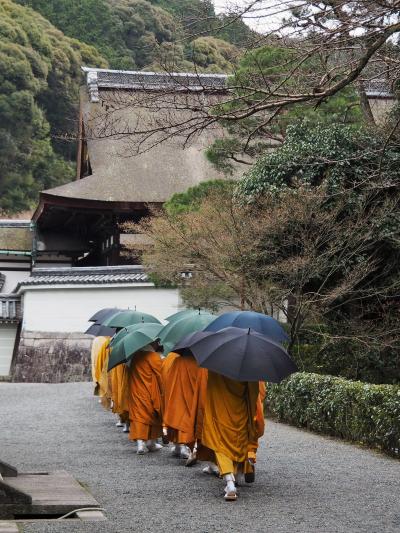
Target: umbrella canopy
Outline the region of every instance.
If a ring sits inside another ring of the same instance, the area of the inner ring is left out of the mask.
[[[233,312],[226,312],[218,317],[205,328],[205,331],[216,332],[227,327],[250,328],[269,337],[276,342],[281,342],[288,341],[289,337],[280,324],[274,318],[264,314],[251,311],[235,311]]]
[[[203,332],[204,337],[186,338],[181,348],[174,346],[173,350],[182,354],[181,350],[190,350],[193,354],[200,366],[238,381],[258,381],[265,380],[271,382],[278,383],[291,374],[297,371],[297,367],[285,350],[280,344],[273,341],[268,337],[251,329],[246,330],[241,328],[229,327],[217,332]]]
[[[198,331],[187,335],[184,337],[177,343],[173,346],[170,351],[177,353],[183,356],[194,355],[189,347],[189,346],[204,338],[209,336],[209,332],[202,331]]]
[[[138,311],[130,310],[124,310],[126,311],[121,311],[105,319],[101,324],[111,327],[121,328],[136,324],[143,323],[160,323],[160,321],[155,317],[149,314]]]
[[[180,311],[179,311],[167,317],[165,320],[169,323],[175,322],[181,319],[191,317],[189,316],[197,315],[199,314],[199,310],[191,309],[185,309]]]
[[[153,342],[158,338],[158,334],[163,326],[158,323],[141,323],[129,327],[119,332],[110,344],[111,350],[108,367],[108,371],[132,357],[134,353],[140,350],[147,345]]]
[[[89,334],[95,336],[95,337],[100,336],[106,336],[113,337],[117,329],[104,326],[101,324],[92,324],[84,333]]]
[[[100,324],[107,318],[114,315],[118,312],[122,311],[122,309],[118,308],[103,308],[95,313],[89,320],[91,322],[99,323]]]
[[[204,312],[197,311],[194,315],[189,316],[170,323],[163,327],[159,334],[160,340],[164,347],[164,354],[170,352],[172,347],[184,337],[193,332],[202,330],[216,317],[213,314]]]

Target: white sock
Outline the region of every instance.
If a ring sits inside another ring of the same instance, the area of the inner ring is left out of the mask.
[[[233,474],[231,473],[229,474],[224,475],[224,480],[225,480],[227,484],[225,490],[226,493],[236,492],[235,482],[235,478]]]

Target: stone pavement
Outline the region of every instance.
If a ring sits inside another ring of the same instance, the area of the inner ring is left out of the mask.
[[[126,435],[115,427],[113,416],[103,410],[92,395],[92,386],[87,383],[53,384],[16,384],[0,383],[0,458],[24,471],[66,469],[88,488],[106,511],[107,520],[103,522],[49,522],[23,525],[23,531],[27,533],[69,532],[102,533],[148,533],[171,531],[210,533],[218,532],[251,533],[365,533],[400,532],[400,462],[369,450],[299,430],[285,425],[268,422],[266,434],[261,443],[257,466],[256,484],[241,488],[238,502],[225,502],[222,497],[223,481],[202,474],[200,465],[188,469],[171,457],[168,449],[138,457]]]

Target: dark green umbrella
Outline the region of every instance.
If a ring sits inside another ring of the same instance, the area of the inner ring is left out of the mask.
[[[117,334],[110,345],[111,350],[108,367],[108,371],[109,371],[116,366],[130,359],[132,355],[157,339],[159,332],[162,328],[162,324],[156,323],[141,323],[123,329],[122,331]]]
[[[159,334],[161,344],[164,346],[164,354],[169,353],[173,345],[174,345],[187,335],[194,332],[202,330],[212,321],[217,317],[211,313],[196,311],[195,314],[180,319],[174,322],[169,323],[163,327]]]
[[[121,328],[136,324],[143,323],[160,323],[160,321],[155,317],[149,314],[138,311],[131,310],[127,310],[118,312],[105,320],[102,324],[109,327]]]
[[[191,316],[199,314],[199,310],[191,309],[185,309],[180,311],[179,311],[169,316],[165,319],[168,323],[172,323],[177,321],[183,318],[187,318]]]

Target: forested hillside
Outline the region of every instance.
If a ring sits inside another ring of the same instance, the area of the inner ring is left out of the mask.
[[[82,82],[81,65],[127,69],[161,69],[163,65],[175,70],[194,70],[193,62],[198,70],[208,72],[231,72],[237,63],[241,47],[253,34],[240,19],[218,33],[217,28],[224,25],[227,17],[216,17],[212,2],[203,0],[0,0],[0,212],[11,214],[34,207],[40,190],[71,180],[74,173],[75,142],[61,142],[62,135],[75,130],[79,87]]]
[[[65,145],[51,139],[50,133],[64,132],[71,129],[75,116],[78,89],[81,82],[81,63],[106,67],[107,63],[93,47],[67,37],[39,14],[30,9],[20,6],[9,0],[0,0],[0,211],[15,212],[31,208],[35,202],[40,189],[47,188],[69,180],[73,177],[73,171],[71,145]]]
[[[240,20],[226,27],[227,17],[217,17],[214,10],[213,3],[207,0],[16,0],[21,4],[29,6],[38,11],[69,37],[76,38],[96,47],[109,62],[111,68],[122,69],[142,69],[151,65],[155,68],[160,68],[159,61],[166,61],[178,70],[193,69],[193,60],[201,70],[216,72],[231,70],[237,55],[237,46],[242,46],[252,35],[251,30]],[[223,30],[217,31],[221,26],[226,26]]]

